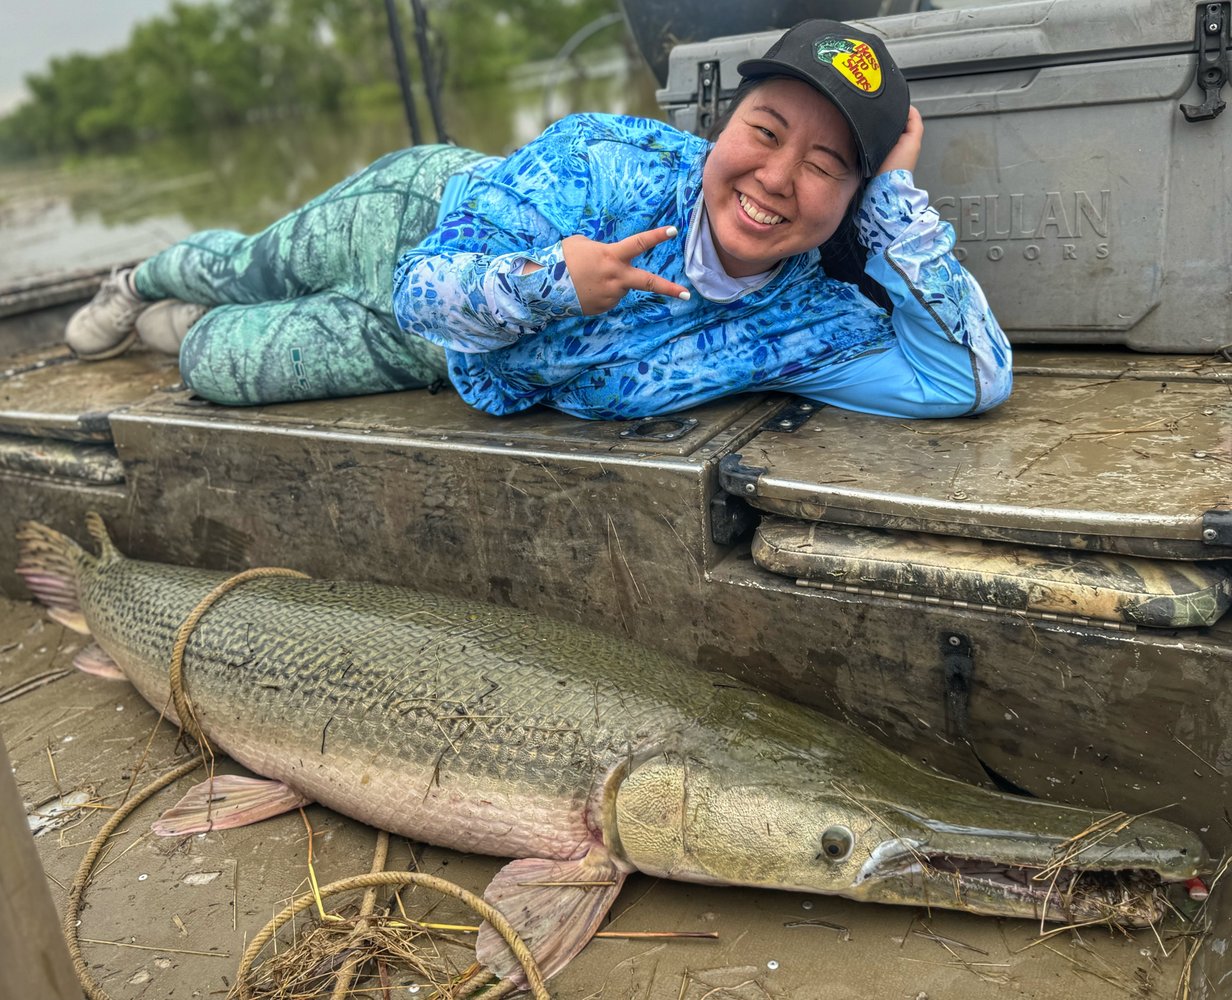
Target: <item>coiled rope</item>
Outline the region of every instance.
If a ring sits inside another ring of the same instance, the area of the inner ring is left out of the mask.
[[[88,1000],[112,1000],[90,973],[78,939],[78,927],[85,891],[98,858],[112,833],[147,799],[205,763],[205,754],[214,757],[184,688],[183,659],[191,633],[213,604],[232,589],[252,579],[279,576],[307,578],[307,574],[290,569],[266,567],[246,570],[226,579],[204,596],[178,627],[168,668],[171,696],[182,729],[202,747],[202,758],[187,761],[145,786],[117,810],[92,841],[71,884],[63,926],[64,934],[77,976]],[[421,885],[460,900],[492,925],[520,963],[535,1000],[550,1000],[541,971],[528,947],[505,917],[486,901],[458,885],[434,876],[416,872],[371,872],[330,883],[318,891],[322,897],[353,889],[395,885]],[[252,997],[247,975],[261,950],[273,937],[281,925],[316,902],[318,896],[310,893],[290,904],[260,931],[242,956],[232,995],[242,1000]]]

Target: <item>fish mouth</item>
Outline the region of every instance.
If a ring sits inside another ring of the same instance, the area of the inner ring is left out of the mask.
[[[1152,867],[1092,868],[1066,864],[1063,856],[1046,865],[1018,864],[933,851],[924,843],[899,839],[883,842],[874,850],[855,878],[860,898],[917,905],[934,905],[986,914],[1074,924],[1108,923],[1131,928],[1155,923],[1173,908],[1168,896],[1170,886],[1177,885],[1184,879],[1170,880]]]

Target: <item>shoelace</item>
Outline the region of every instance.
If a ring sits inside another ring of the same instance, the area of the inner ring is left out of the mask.
[[[97,303],[100,308],[110,307],[114,304],[121,307],[126,316],[130,314],[134,315],[140,312],[148,304],[138,298],[123,274],[113,269],[108,280],[102,284],[99,290]],[[132,298],[132,302],[124,302],[124,298]]]

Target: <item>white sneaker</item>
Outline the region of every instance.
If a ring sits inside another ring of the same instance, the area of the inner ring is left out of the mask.
[[[86,360],[100,360],[117,355],[128,349],[135,340],[135,320],[149,303],[138,296],[131,283],[132,268],[113,272],[110,277],[104,280],[94,298],[71,317],[66,328],[65,341],[79,357]]]
[[[208,311],[208,307],[175,299],[168,299],[156,303],[145,309],[136,320],[136,332],[143,343],[154,350],[173,355],[178,355],[181,344],[192,325]]]

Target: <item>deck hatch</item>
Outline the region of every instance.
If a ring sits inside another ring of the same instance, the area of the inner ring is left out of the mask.
[[[1066,377],[1043,373],[1018,376],[1011,399],[1002,407],[976,418],[917,421],[886,419],[824,407],[796,434],[761,433],[728,459],[722,486],[762,510],[809,520],[979,538],[1033,545],[1178,559],[1218,559],[1232,557],[1232,542],[1212,527],[1232,506],[1232,394],[1221,381],[1180,381],[1135,377]]]

